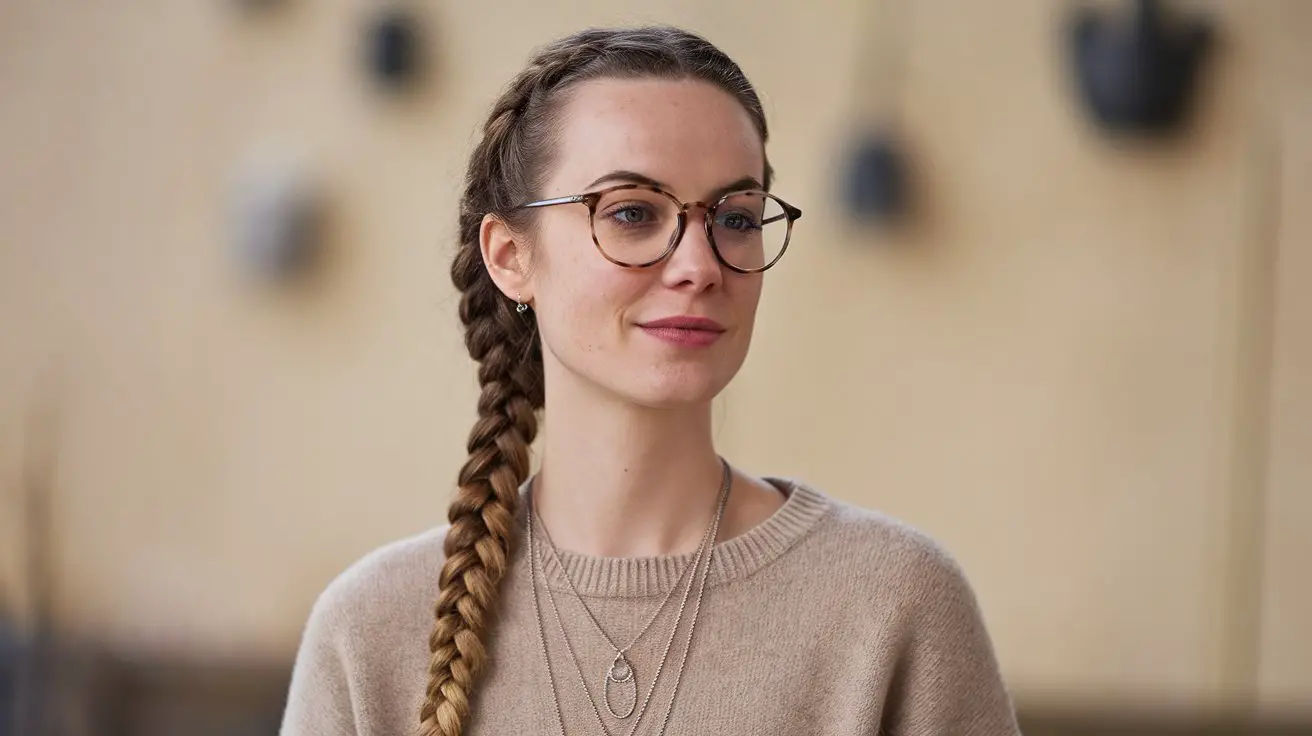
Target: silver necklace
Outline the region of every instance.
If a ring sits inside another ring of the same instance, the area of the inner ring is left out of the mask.
[[[695,565],[686,566],[652,615],[636,636],[625,647],[619,647],[604,629],[582,595],[578,591],[560,558],[549,532],[539,519],[535,528],[539,528],[545,540],[545,547],[562,571],[571,592],[581,605],[596,631],[605,639],[616,654],[603,676],[602,685],[603,700],[608,711],[617,719],[626,719],[633,714],[638,702],[638,687],[636,671],[626,654],[643,637],[668,604],[674,592],[682,587],[685,575],[691,572]],[[629,691],[627,699],[628,707],[618,712],[612,701],[612,689],[621,687]],[[697,549],[697,556],[700,557],[707,542],[707,537],[705,532]]]
[[[574,668],[581,688],[587,697],[599,724],[607,736],[613,736],[601,716],[595,700],[586,685],[580,660],[564,627],[555,598],[548,581],[545,586],[547,590],[547,598],[552,610],[554,620],[565,642],[570,661]],[[637,715],[629,731],[630,736],[634,731],[645,713],[656,685],[667,661],[674,636],[680,626],[688,595],[691,589],[691,584],[685,588],[675,623],[665,646],[660,663],[638,711]],[[691,567],[700,567],[700,557]]]
[[[626,736],[633,736],[646,710],[658,680],[667,662],[672,644],[681,623],[687,598],[693,586],[694,579],[698,579],[698,593],[691,617],[689,631],[669,702],[665,711],[658,734],[663,734],[667,727],[694,635],[709,571],[713,547],[727,502],[732,479],[731,467],[722,459],[724,477],[715,517],[691,565],[693,572],[685,589],[673,629],[667,641],[658,667],[636,718],[631,725]],[[548,655],[540,601],[537,588],[537,553],[533,530],[533,504],[530,496],[527,512],[527,527],[530,579],[541,654],[547,671],[560,733],[564,736],[563,716],[558,691]],[[587,697],[599,726],[607,736],[613,736],[601,716],[600,711],[587,687],[580,663],[561,621],[560,615],[544,571],[543,579],[556,622],[564,639],[582,689]]]
[[[677,694],[698,619],[710,565],[711,557],[708,546],[692,565],[701,569],[699,590],[690,625],[688,637],[676,677],[668,706],[663,717],[659,733],[664,734]],[[537,555],[530,517],[529,536],[530,570],[540,647],[548,673],[560,732],[564,735],[563,716],[560,705],[559,695],[547,652],[539,597],[537,592],[535,567]],[[580,664],[561,622],[554,598],[544,572],[544,583],[547,588],[548,600],[552,603],[557,622],[564,638],[581,687],[587,696],[597,722],[607,736],[611,734],[587,688]],[[678,620],[666,644],[659,667],[638,715],[629,729],[627,736],[632,736],[640,723],[660,675],[667,663],[670,651],[682,617],[684,605],[692,586],[690,582],[682,600]],[[726,463],[726,481],[721,493],[720,501],[709,538],[713,541],[718,534],[718,529],[726,504],[731,477]],[[528,509],[531,515],[532,509],[531,502]],[[707,564],[702,567],[703,559]]]

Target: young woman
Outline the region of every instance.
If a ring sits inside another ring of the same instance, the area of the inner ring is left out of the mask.
[[[379,549],[351,567],[327,588],[313,608],[296,663],[282,730],[284,736],[750,734],[912,735],[1017,734],[1014,712],[972,592],[954,561],[928,538],[886,517],[848,505],[798,481],[750,476],[719,458],[712,442],[712,404],[746,359],[765,271],[780,261],[801,211],[772,193],[766,123],[759,99],[737,64],[701,37],[672,28],[585,31],[545,47],[496,102],[468,167],[453,274],[469,351],[478,364],[482,395],[447,526]],[[529,450],[546,417],[539,472],[531,479]]]

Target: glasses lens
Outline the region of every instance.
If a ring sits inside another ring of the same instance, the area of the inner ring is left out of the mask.
[[[712,232],[716,246],[724,260],[735,267],[746,270],[762,269],[774,262],[782,252],[787,242],[789,231],[789,222],[782,204],[770,195],[760,192],[746,192],[731,195],[718,205],[713,214]]]
[[[668,247],[677,227],[679,208],[671,199],[656,192],[639,189],[622,189],[609,192],[600,199],[595,210],[593,229],[599,245],[609,258],[627,265],[642,265],[660,258]]]

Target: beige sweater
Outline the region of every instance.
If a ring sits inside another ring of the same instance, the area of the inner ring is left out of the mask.
[[[929,538],[885,516],[846,504],[798,482],[771,479],[789,498],[773,516],[750,531],[714,546],[700,617],[666,731],[671,736],[718,734],[870,736],[995,735],[1019,732],[974,595],[957,564]],[[295,665],[281,733],[285,736],[408,736],[415,733],[425,685],[435,589],[443,557],[443,528],[383,547],[358,561],[328,586],[312,609]],[[634,719],[615,720],[600,700],[604,672],[614,655],[570,594],[562,575],[568,572],[611,638],[623,646],[646,622],[694,555],[647,558],[601,558],[561,552],[564,571],[543,551],[549,563],[536,569],[550,580],[567,633],[611,734],[626,736]],[[466,735],[559,734],[534,611],[526,544],[520,544],[502,589],[502,605]],[[538,587],[544,628],[567,733],[605,736],[583,691],[542,587]],[[683,588],[629,654],[644,695],[669,636]],[[686,633],[687,614],[636,734],[655,734],[667,708]],[[618,710],[628,693],[612,691]]]

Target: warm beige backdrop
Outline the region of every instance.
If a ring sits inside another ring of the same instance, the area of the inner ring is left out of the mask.
[[[1222,49],[1208,71],[1195,134],[1164,147],[1114,146],[1089,132],[1068,91],[1057,1],[917,0],[909,18],[905,116],[924,199],[919,223],[884,237],[847,229],[832,197],[853,110],[870,106],[853,96],[864,2],[833,0],[763,6],[749,2],[421,3],[437,44],[437,78],[418,99],[383,102],[365,88],[358,62],[359,30],[374,2],[291,2],[267,15],[242,15],[239,2],[74,4],[30,0],[0,11],[0,590],[24,607],[19,479],[33,436],[26,418],[51,394],[61,409],[52,583],[58,623],[126,647],[289,658],[311,599],[337,571],[374,545],[439,523],[473,414],[474,374],[461,344],[446,270],[460,173],[482,112],[536,44],[588,24],[670,21],[704,32],[738,59],[761,89],[771,117],[778,190],[807,211],[787,260],[769,278],[753,355],[718,410],[724,452],[751,471],[803,476],[834,495],[906,518],[947,544],[974,580],[1008,677],[1022,702],[1312,709],[1312,461],[1312,219],[1303,208],[1312,192],[1312,2],[1277,0],[1179,3],[1215,12],[1224,24]],[[287,151],[309,161],[335,205],[330,239],[336,255],[326,279],[304,293],[271,294],[242,283],[227,251],[225,197],[237,164],[257,148]]]

